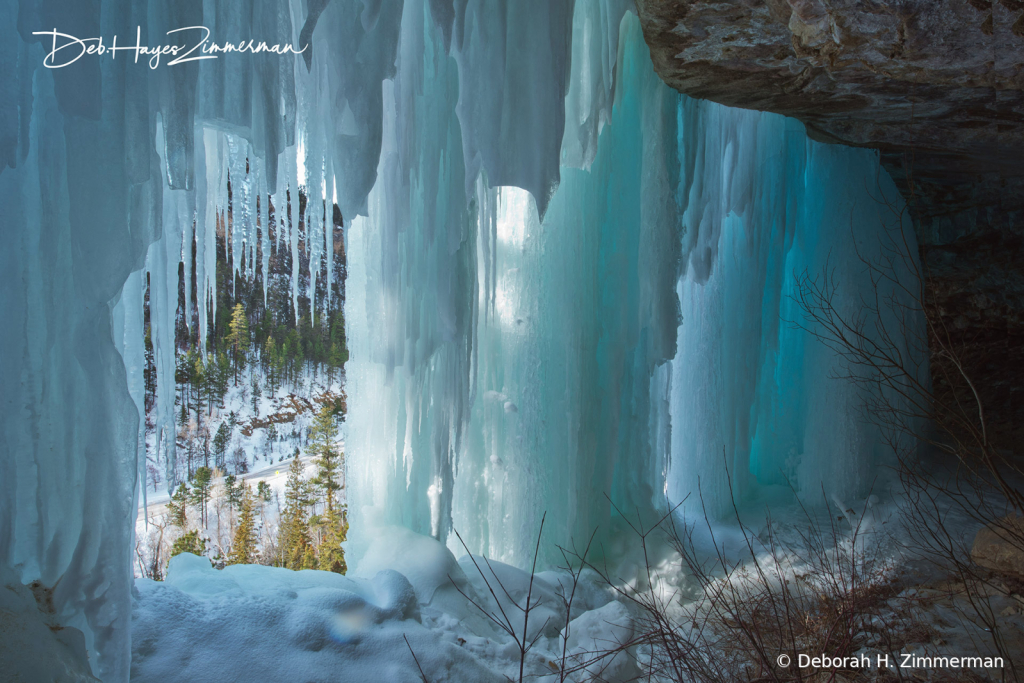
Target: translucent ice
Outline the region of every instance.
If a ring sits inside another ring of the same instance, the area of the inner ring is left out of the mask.
[[[857,265],[880,249],[890,199],[898,210],[900,199],[872,153],[812,143],[798,124],[781,117],[719,107],[677,96],[654,76],[636,18],[612,4],[577,3],[571,24],[572,82],[565,95],[560,182],[547,198],[528,182],[496,188],[486,147],[475,138],[489,135],[483,104],[469,96],[481,75],[467,68],[460,52],[480,39],[484,19],[456,14],[449,54],[445,21],[431,23],[414,4],[403,13],[395,78],[385,84],[382,152],[366,216],[353,221],[347,241],[352,251],[347,307],[350,341],[349,467],[354,518],[350,545],[357,556],[370,540],[359,521],[363,510],[458,546],[449,531],[456,527],[471,549],[516,564],[528,561],[543,511],[548,511],[547,548],[615,528],[616,509],[647,514],[706,488],[714,514],[729,507],[727,470],[738,496],[748,498],[788,480],[799,490],[815,492],[820,484],[865,489],[884,454],[880,437],[857,410],[862,396],[834,380],[835,357],[786,322],[797,315],[790,301],[796,273],[822,270],[830,253],[848,300],[856,301],[870,285]],[[506,43],[492,38],[495,52],[472,66],[507,86],[498,64]]]
[[[346,310],[350,336],[348,446],[353,561],[370,546],[370,521],[435,536],[458,551],[450,531],[457,527],[471,549],[521,566],[530,558],[541,515],[548,511],[545,549],[615,527],[614,507],[644,513],[663,508],[700,484],[719,505],[727,493],[723,449],[738,492],[749,497],[789,479],[802,491],[836,484],[864,488],[883,453],[876,434],[851,416],[858,397],[828,380],[834,359],[786,324],[794,271],[817,271],[830,253],[852,301],[867,286],[850,245],[869,255],[879,246],[880,195],[899,201],[872,153],[813,144],[793,121],[687,101],[658,81],[628,1],[516,0],[497,13],[481,0],[397,0],[256,0],[247,4],[140,0],[127,8],[107,0],[0,0],[0,206],[1,383],[7,407],[0,416],[0,558],[15,580],[52,586],[56,620],[81,630],[94,671],[108,682],[128,679],[131,533],[140,463],[139,367],[142,288],[148,284],[157,376],[155,427],[174,484],[174,372],[179,270],[195,278],[198,334],[204,340],[215,278],[216,232],[231,206],[234,267],[248,268],[259,240],[266,271],[272,198],[277,247],[292,252],[292,301],[320,275],[300,283],[298,252],[318,258],[332,235],[334,202],[343,214],[351,253]],[[206,24],[220,39],[296,43],[303,25],[312,37],[309,57],[235,56],[154,70],[126,59],[82,59],[78,69],[43,69],[44,49],[23,27],[57,25],[79,35],[132,35],[136,26],[156,45],[171,28]]]

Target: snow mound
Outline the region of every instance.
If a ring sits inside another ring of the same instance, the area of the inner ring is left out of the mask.
[[[515,567],[474,556],[457,560],[441,542],[400,528],[381,526],[374,531],[377,539],[349,576],[311,570],[297,571],[258,565],[235,565],[216,571],[207,558],[182,553],[171,560],[165,582],[137,579],[132,620],[132,682],[257,681],[264,683],[388,683],[501,682],[518,675],[524,623],[522,609],[530,595],[531,612],[525,638],[535,644],[522,663],[531,680],[553,683],[561,666],[580,670],[564,680],[577,681],[593,667],[610,683],[632,679],[636,672],[626,655],[594,661],[593,652],[611,649],[629,640],[633,630],[632,616],[586,572],[574,591],[571,577],[564,571],[547,571],[533,576]],[[493,623],[486,615],[510,614],[513,634]],[[568,614],[563,597],[571,593],[576,597]]]
[[[171,560],[166,582],[138,579],[133,622],[132,680],[167,683],[200,681],[323,682],[338,683],[374,681],[413,682],[422,680],[410,647],[430,681],[498,681],[502,680],[455,644],[444,642],[420,623],[415,595],[409,581],[400,573],[385,569],[371,579],[356,579],[321,571],[298,571],[254,565],[231,566],[223,570],[214,570],[206,559],[183,553]]]
[[[410,582],[418,600],[428,604],[439,587],[449,585],[452,580],[462,583],[465,578],[459,565],[447,547],[435,539],[415,533],[403,527],[387,525],[375,525],[373,533],[373,541],[353,571],[353,576],[369,578],[388,568],[401,572]]]

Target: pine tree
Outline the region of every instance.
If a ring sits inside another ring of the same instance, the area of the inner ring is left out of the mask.
[[[199,529],[194,530],[184,533],[175,540],[172,546],[170,557],[172,558],[182,553],[191,553],[198,556],[203,556],[206,551],[206,540],[199,535]]]
[[[318,550],[318,569],[343,574],[347,573],[347,566],[343,549],[340,544],[347,539],[348,524],[346,516],[337,510],[330,510],[322,516],[323,531],[321,544]]]
[[[197,508],[200,513],[200,523],[205,528],[208,520],[207,513],[207,504],[210,499],[212,484],[212,470],[208,467],[205,466],[197,468],[193,480],[193,489],[191,495],[191,502],[193,506]]]
[[[227,564],[256,564],[258,535],[257,534],[255,514],[256,501],[248,484],[242,484],[242,495],[241,514],[234,536]]]
[[[343,488],[343,456],[336,446],[338,431],[331,404],[323,406],[315,418],[309,432],[308,451],[315,459],[318,474],[310,481],[324,506],[324,513],[315,517],[320,543],[317,549],[317,568],[344,574],[347,568],[341,543],[347,539],[347,524],[340,510],[337,495]]]
[[[270,502],[272,495],[272,491],[270,486],[264,480],[257,483],[256,495],[264,502]]]
[[[285,508],[282,514],[279,535],[279,545],[282,555],[282,566],[292,569],[308,568],[308,554],[312,552],[312,542],[310,536],[307,509],[310,503],[306,482],[302,479],[303,467],[297,453],[291,463],[285,491]]]
[[[225,454],[231,438],[231,431],[226,421],[220,424],[214,438],[213,443],[214,450],[216,457],[216,463],[223,464]]]
[[[237,303],[233,310],[231,320],[229,324],[229,333],[226,337],[225,340],[232,349],[235,365],[235,384],[237,385],[239,365],[242,361],[244,353],[248,350],[250,338],[247,318],[245,309],[242,303]]]
[[[229,474],[224,477],[225,496],[228,502],[233,508],[240,510],[243,504],[244,498],[243,490],[247,485],[243,482],[239,482],[234,474]]]
[[[251,381],[251,402],[254,416],[259,417],[259,408],[262,395],[262,391],[258,375],[254,374],[253,373]]]
[[[343,488],[342,479],[343,460],[342,455],[335,445],[338,435],[338,431],[330,405],[324,405],[318,413],[309,431],[307,449],[315,458],[317,473],[312,482],[317,488],[321,495],[328,513],[334,511],[336,506],[336,494]]]
[[[274,443],[278,440],[279,434],[276,423],[271,423],[267,430],[267,444],[269,448],[270,453],[273,454],[274,450]]]
[[[186,484],[182,483],[170,497],[167,507],[170,517],[171,523],[184,531],[187,525],[187,507],[191,498],[191,492]]]
[[[223,408],[224,398],[227,392],[229,380],[232,378],[232,368],[231,363],[227,355],[221,351],[216,354],[216,362],[213,366],[214,390],[214,395],[219,405]]]
[[[266,386],[269,398],[274,398],[279,384],[278,370],[276,366],[277,347],[274,339],[271,335],[267,340],[264,349],[264,364],[266,367]]]
[[[318,569],[318,560],[312,543],[309,543],[305,548],[301,558],[300,566],[296,567],[298,569]]]
[[[204,398],[208,392],[208,375],[202,357],[196,354],[193,362],[192,385],[195,402],[194,405],[194,411],[197,416],[197,420],[201,420],[204,402]]]

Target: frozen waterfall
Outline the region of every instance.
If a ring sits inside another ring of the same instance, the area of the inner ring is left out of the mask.
[[[487,174],[472,175],[457,162],[465,155],[464,100],[453,90],[458,62],[445,54],[443,32],[427,19],[406,9],[395,82],[385,84],[383,149],[374,186],[365,217],[356,218],[350,230],[351,267],[347,308],[353,357],[347,367],[352,404],[348,426],[354,524],[351,544],[357,551],[379,523],[399,524],[444,539],[456,553],[462,550],[450,534],[454,526],[473,550],[516,564],[528,560],[543,511],[548,513],[550,548],[616,528],[613,509],[653,513],[702,490],[714,515],[730,509],[727,468],[740,501],[790,485],[818,497],[821,482],[850,494],[866,492],[884,456],[883,442],[860,408],[863,397],[835,375],[842,374],[833,353],[793,325],[801,316],[792,299],[796,277],[834,264],[850,302],[871,291],[860,260],[876,257],[892,224],[891,206],[902,202],[873,152],[812,143],[799,124],[783,117],[695,102],[672,92],[654,75],[636,17],[579,2],[575,10],[559,185],[539,208],[536,196],[515,187],[492,187]]]
[[[516,565],[528,562],[542,514],[547,511],[546,552],[599,529],[607,540],[617,526],[613,508],[654,514],[698,488],[719,509],[727,503],[726,463],[738,496],[753,500],[790,482],[801,492],[836,486],[865,491],[885,455],[879,435],[858,413],[861,396],[835,378],[833,355],[792,325],[794,276],[833,264],[851,303],[871,287],[857,260],[879,249],[888,204],[901,202],[873,152],[815,144],[793,120],[687,100],[664,85],[655,74],[629,1],[515,0],[496,12],[483,0],[332,0],[256,0],[250,3],[0,1],[0,234],[1,380],[6,408],[0,416],[0,551],[5,572],[51,587],[60,623],[82,630],[95,672],[106,681],[128,680],[132,529],[143,466],[140,449],[142,291],[148,282],[158,377],[173,377],[179,268],[198,283],[197,321],[205,335],[210,291],[215,285],[215,237],[232,205],[231,245],[238,268],[268,257],[270,235],[293,254],[292,297],[299,296],[298,252],[320,260],[336,203],[345,219],[349,267],[346,309],[349,336],[347,446],[352,555],[359,556],[380,525],[400,525],[456,546],[453,529],[476,551]],[[91,59],[56,71],[42,67],[47,45],[31,31],[58,29],[82,36],[141,34],[162,45],[167,30],[203,24],[222,40],[311,41],[304,56],[239,55],[155,69],[123,59]],[[155,418],[159,447],[174,455],[174,384],[158,381]]]

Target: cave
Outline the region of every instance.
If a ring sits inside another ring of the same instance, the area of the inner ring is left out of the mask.
[[[1020,2],[533,0],[0,0],[0,311],[0,670],[13,681],[695,681],[892,680],[912,674],[927,680],[1015,680],[1024,673],[1024,524],[1020,446],[1024,373],[1021,201],[1023,6]]]

